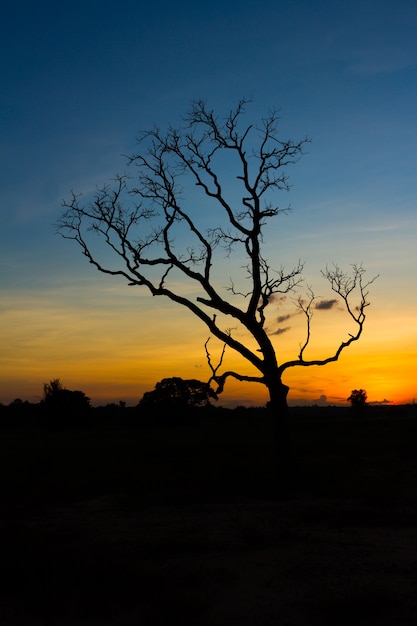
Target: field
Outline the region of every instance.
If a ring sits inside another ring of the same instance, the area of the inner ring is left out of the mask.
[[[149,626],[176,623],[186,626],[366,626],[409,626],[417,624],[417,414],[414,406],[371,410],[363,417],[354,416],[350,410],[294,409],[292,414],[294,461],[290,468],[291,490],[277,488],[272,432],[263,411],[219,411],[176,426],[143,424],[128,420],[113,423],[94,421],[87,427],[52,429],[44,426],[4,424],[0,426],[1,561],[0,618],[1,626]]]

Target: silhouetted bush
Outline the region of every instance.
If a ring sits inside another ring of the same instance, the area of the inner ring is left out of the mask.
[[[34,426],[39,424],[41,411],[39,403],[32,403],[16,398],[8,406],[2,405],[0,406],[1,426]]]

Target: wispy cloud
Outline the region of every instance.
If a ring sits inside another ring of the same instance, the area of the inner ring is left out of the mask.
[[[285,333],[291,329],[291,326],[286,326],[288,327],[279,328],[275,331],[270,333],[272,335],[280,335]]]
[[[329,300],[322,300],[315,305],[315,309],[320,310],[331,310],[329,309],[337,308],[339,302],[335,299],[331,299]]]
[[[284,314],[286,315],[282,315],[278,316],[277,321],[280,324],[286,321],[292,317],[292,315],[290,314]]]

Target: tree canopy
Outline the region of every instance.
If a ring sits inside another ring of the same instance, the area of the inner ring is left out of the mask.
[[[60,379],[56,378],[43,385],[43,397],[41,403],[42,406],[52,418],[58,422],[67,419],[75,422],[80,418],[84,417],[91,407],[90,400],[82,391],[77,390],[73,391],[65,388],[61,383]]]
[[[173,377],[169,378],[165,378],[156,384],[154,390],[145,392],[139,404],[140,407],[145,409],[158,408],[163,410],[182,409],[187,409],[193,407],[205,407],[209,405],[211,399],[217,400],[217,396],[213,390],[207,382],[202,382],[196,379],[183,379],[179,377]]]
[[[362,265],[354,264],[351,272],[344,271],[337,264],[326,267],[322,274],[345,309],[348,329],[326,358],[309,357],[313,310],[317,299],[313,290],[308,288],[304,294],[299,293],[304,265],[301,261],[288,269],[265,255],[264,243],[270,221],[289,211],[291,207],[278,203],[280,193],[289,189],[287,170],[299,161],[308,142],[308,137],[294,140],[281,137],[279,112],[273,108],[259,122],[245,123],[245,115],[249,102],[243,99],[223,117],[218,115],[202,100],[194,101],[179,127],[170,126],[165,132],[156,125],[139,136],[139,151],[128,159],[132,174],[118,175],[113,182],[98,188],[93,199],[85,204],[76,192],[64,203],[64,212],[58,224],[60,233],[77,244],[89,262],[101,272],[124,279],[129,286],[147,289],[152,296],[167,298],[186,309],[202,321],[210,333],[205,348],[210,374],[209,381],[220,394],[228,378],[259,383],[267,387],[270,398],[269,405],[275,414],[286,415],[288,387],[282,379],[287,368],[320,366],[337,360],[342,352],[361,337],[369,304],[368,289],[374,278],[367,279]],[[292,294],[296,308],[305,318],[305,337],[293,359],[280,361],[266,319],[271,311],[275,312],[281,294]],[[250,366],[248,370],[238,371],[226,368],[226,349],[236,350]],[[221,268],[225,257],[238,259],[237,269],[226,286]],[[214,361],[210,349],[212,336],[221,342],[220,358]],[[104,242],[111,255],[104,253],[96,238]]]
[[[362,389],[353,389],[347,401],[351,402],[352,408],[358,410],[363,410],[367,405],[367,394],[366,390]]]

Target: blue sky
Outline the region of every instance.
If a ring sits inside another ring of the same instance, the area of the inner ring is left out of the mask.
[[[307,155],[290,173],[293,189],[283,202],[292,204],[294,211],[277,232],[278,250],[277,265],[303,258],[309,282],[327,262],[363,262],[372,274],[379,273],[373,313],[384,342],[399,325],[408,329],[400,344],[409,357],[416,356],[416,317],[417,148],[417,4],[412,0],[387,1],[287,0],[171,3],[159,0],[149,3],[87,0],[83,2],[15,2],[3,7],[0,29],[1,247],[1,341],[4,345],[0,401],[33,396],[35,386],[60,375],[61,359],[54,360],[47,348],[52,342],[65,357],[67,333],[70,341],[72,318],[76,327],[84,313],[104,305],[116,329],[125,322],[120,298],[105,297],[107,283],[87,266],[76,248],[56,236],[53,224],[59,214],[61,201],[72,189],[87,193],[127,166],[123,156],[135,150],[138,133],[154,124],[176,124],[192,99],[203,98],[220,113],[233,107],[240,97],[252,98],[247,122],[275,106],[281,110],[283,135],[294,138],[311,137]],[[30,330],[30,312],[45,323],[34,322],[32,332],[40,338],[36,349],[24,344]],[[46,321],[51,311],[66,310],[64,337],[50,325],[62,323],[59,316]],[[139,365],[132,378],[144,392],[143,373]],[[69,382],[89,387],[81,376]],[[155,366],[155,382],[165,374]],[[141,295],[139,311],[147,302]]]

